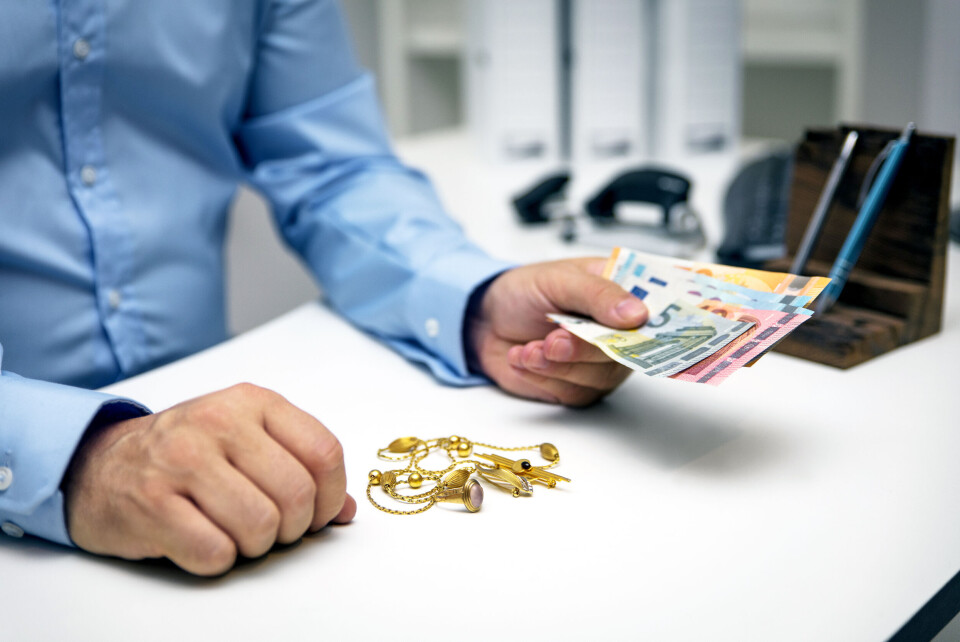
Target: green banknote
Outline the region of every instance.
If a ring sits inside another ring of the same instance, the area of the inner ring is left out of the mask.
[[[549,318],[573,334],[595,345],[613,359],[633,369],[651,376],[665,377],[681,372],[718,351],[752,327],[753,322],[728,319],[700,309],[684,301],[674,301],[638,329],[620,330],[604,326],[588,319],[563,314],[549,314]]]

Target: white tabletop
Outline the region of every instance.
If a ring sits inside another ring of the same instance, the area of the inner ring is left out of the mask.
[[[112,387],[157,409],[244,380],[277,390],[322,420],[340,437],[346,452],[350,491],[360,503],[354,524],[331,528],[213,580],[192,578],[169,566],[102,559],[29,539],[0,542],[0,637],[5,640],[352,639],[398,640],[508,637],[542,639],[880,640],[891,636],[960,570],[960,516],[954,506],[960,484],[958,410],[954,368],[960,353],[960,251],[952,247],[943,332],[845,372],[773,353],[718,388],[635,376],[599,406],[574,411],[509,397],[491,387],[447,388],[315,303],[210,350]],[[408,518],[373,510],[364,497],[368,470],[383,467],[375,451],[399,436],[438,437],[453,434],[505,446],[552,441],[563,456],[559,472],[573,482],[520,499],[489,488],[482,510],[474,515],[447,504]],[[500,217],[501,231],[511,222],[501,201],[490,198],[491,217]],[[466,199],[452,180],[440,187],[450,202]],[[464,221],[472,232],[494,224]]]

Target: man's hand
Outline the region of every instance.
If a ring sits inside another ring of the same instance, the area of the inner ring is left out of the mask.
[[[607,358],[600,350],[549,322],[545,316],[548,312],[567,312],[588,316],[605,325],[620,328],[634,328],[646,322],[648,313],[644,303],[601,275],[606,259],[577,259],[530,265],[509,270],[495,279],[484,295],[478,314],[468,321],[468,334],[474,367],[478,367],[506,391],[522,396],[573,406],[587,405],[602,398],[626,379],[631,370]]]
[[[249,384],[242,384],[177,405],[158,414],[120,422],[97,432],[76,453],[64,485],[69,533],[76,544],[89,552],[132,559],[166,557],[187,571],[202,575],[222,574],[232,566],[238,554],[248,557],[263,555],[276,543],[289,543],[332,522],[350,522],[356,511],[356,502],[347,494],[342,445],[321,423],[274,392]]]

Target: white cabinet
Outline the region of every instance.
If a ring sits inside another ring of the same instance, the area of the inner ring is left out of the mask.
[[[829,68],[834,74],[831,110],[836,120],[851,120],[859,117],[862,93],[860,81],[864,0],[743,0],[743,51],[745,64],[779,68],[786,71],[804,67]],[[783,91],[790,91],[789,83],[785,81]]]
[[[458,124],[462,121],[462,84],[461,61],[465,44],[464,2],[460,0],[379,0],[378,7],[381,88],[388,122],[393,133],[398,136]]]

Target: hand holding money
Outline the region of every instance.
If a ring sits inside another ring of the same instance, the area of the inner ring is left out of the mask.
[[[580,407],[595,402],[618,386],[632,371],[607,358],[599,348],[579,340],[546,319],[548,313],[571,312],[590,317],[610,328],[635,328],[648,320],[645,303],[602,275],[605,259],[577,259],[518,267],[503,273],[492,282],[484,295],[478,310],[467,321],[468,353],[472,353],[471,367],[484,373],[505,390],[515,395]]]
[[[667,376],[685,381],[718,385],[739,368],[755,361],[786,335],[809,318],[812,313],[806,306],[824,289],[829,279],[686,261],[617,248],[608,260],[603,275],[644,301],[650,310],[650,319],[646,326],[631,330],[610,328],[592,320],[551,313],[551,320],[598,348],[611,359],[651,376]]]

